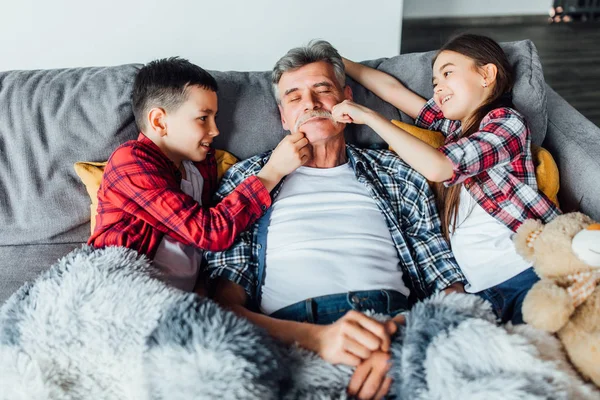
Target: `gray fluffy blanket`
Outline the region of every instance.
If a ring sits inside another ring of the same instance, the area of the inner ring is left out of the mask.
[[[0,399],[96,399],[343,399],[352,370],[347,367],[329,365],[317,356],[300,348],[284,346],[269,337],[265,332],[206,299],[170,288],[150,276],[148,260],[133,251],[122,248],[92,249],[84,245],[62,259],[34,282],[25,285],[0,308]],[[434,297],[414,307],[393,343],[393,395],[401,399],[569,399],[600,398],[594,388],[581,382],[565,359],[559,342],[553,337],[526,327],[515,328],[498,326],[487,305],[474,296],[452,295]]]

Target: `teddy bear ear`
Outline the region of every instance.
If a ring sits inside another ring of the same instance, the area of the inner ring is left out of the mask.
[[[518,253],[525,259],[529,261],[533,261],[535,250],[535,242],[543,231],[544,225],[538,220],[528,219],[519,227],[516,233],[513,237],[513,242]]]

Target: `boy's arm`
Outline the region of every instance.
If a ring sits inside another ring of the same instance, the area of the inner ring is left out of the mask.
[[[153,226],[187,245],[192,245],[202,249],[216,251],[228,248],[239,234],[245,230],[247,226],[258,219],[271,204],[270,193],[256,176],[249,177],[242,182],[214,208],[206,209],[180,190],[179,185],[167,166],[142,149],[131,147],[118,149],[113,155],[103,177],[103,184],[107,200],[129,213],[137,215],[145,220]]]
[[[346,68],[346,73],[359,83],[371,91],[379,97],[410,116],[411,118],[415,119],[425,104],[426,100],[410,90],[394,77],[383,72],[349,60],[344,58],[343,60]]]

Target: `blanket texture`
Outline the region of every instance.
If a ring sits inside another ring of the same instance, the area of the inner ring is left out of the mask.
[[[314,354],[300,348],[283,346],[260,329],[209,300],[171,288],[153,277],[151,266],[146,258],[124,247],[98,250],[83,246],[63,258],[34,282],[26,284],[0,308],[0,400],[73,399],[344,399],[352,370],[348,367],[330,365]],[[407,317],[407,323],[394,338],[392,354],[394,383],[390,397],[402,399],[595,399],[600,397],[595,388],[582,382],[566,360],[560,344],[554,337],[527,327],[505,327],[497,325],[488,305],[473,295],[436,296],[415,306]]]

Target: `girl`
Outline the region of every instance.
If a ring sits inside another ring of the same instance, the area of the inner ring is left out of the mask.
[[[332,112],[337,122],[366,124],[378,133],[398,154],[401,158],[434,183],[444,233],[449,240],[456,259],[468,280],[465,291],[475,293],[491,303],[497,315],[504,322],[522,323],[521,305],[527,292],[538,279],[530,264],[518,255],[511,240],[511,236],[526,218],[535,218],[548,222],[561,212],[544,195],[538,192],[530,146],[530,133],[523,116],[513,108],[510,94],[513,84],[513,72],[505,54],[499,45],[489,37],[467,34],[453,39],[438,52],[433,63],[433,98],[427,101],[409,90],[394,78],[384,73],[344,59],[347,74],[383,99],[415,119],[415,124],[428,129],[441,131],[445,136],[445,143],[439,150],[432,147],[399,128],[374,111],[349,101],[336,105]]]

